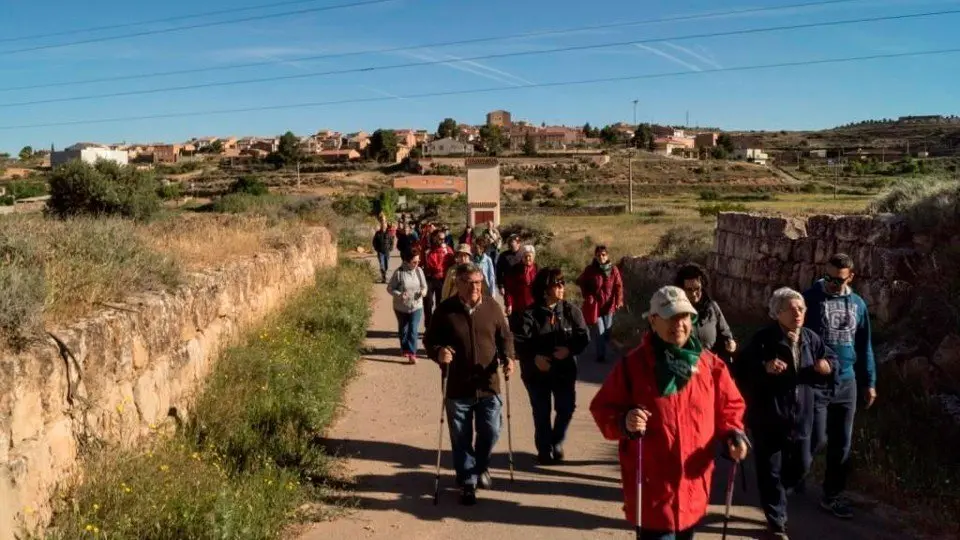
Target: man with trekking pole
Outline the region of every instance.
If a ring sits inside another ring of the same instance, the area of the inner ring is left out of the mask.
[[[641,344],[617,362],[591,403],[590,410],[605,439],[618,441],[625,517],[636,526],[636,538],[646,540],[683,540],[692,538],[694,529],[707,512],[717,443],[722,444],[731,460],[738,463],[747,456],[749,445],[743,430],[744,402],[723,361],[710,351],[703,350],[693,330],[697,311],[681,288],[667,285],[653,295],[646,317],[653,329],[644,336]]]
[[[492,487],[492,479],[488,471],[491,455],[500,435],[502,402],[499,368],[503,368],[509,410],[509,380],[514,368],[514,342],[501,306],[489,296],[482,294],[485,279],[476,264],[468,263],[457,266],[455,275],[457,294],[439,304],[426,332],[424,341],[429,356],[441,366],[443,381],[443,404],[448,422],[457,482],[461,489],[461,505],[475,505],[477,487],[488,489]],[[439,492],[438,482],[434,500]],[[437,476],[439,480],[439,457]]]

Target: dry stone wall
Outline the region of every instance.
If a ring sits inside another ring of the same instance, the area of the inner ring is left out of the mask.
[[[337,243],[326,229],[315,229],[296,245],[259,254],[212,271],[191,275],[188,284],[173,292],[141,294],[75,324],[50,331],[58,339],[39,344],[21,354],[0,358],[0,540],[11,540],[19,529],[32,529],[50,520],[50,500],[56,489],[75,471],[80,447],[96,440],[129,446],[159,430],[166,430],[189,415],[192,401],[221,349],[235,341],[242,331],[278,307],[287,297],[313,282],[316,271],[337,263]]]
[[[899,302],[907,298],[911,280],[916,274],[913,269],[923,264],[923,255],[903,220],[894,216],[844,216],[822,215],[805,218],[768,217],[741,213],[723,213],[718,216],[713,249],[708,259],[712,293],[726,311],[759,318],[766,317],[766,302],[777,287],[788,286],[802,291],[823,275],[829,256],[840,251],[852,256],[857,266],[854,288],[867,302],[873,315],[882,322],[889,321],[899,307]],[[666,284],[672,281],[671,269],[676,265],[642,257],[624,259],[621,264],[624,271],[632,275]]]

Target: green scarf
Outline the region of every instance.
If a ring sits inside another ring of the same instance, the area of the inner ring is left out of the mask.
[[[683,389],[695,372],[702,349],[701,344],[694,331],[686,344],[682,347],[667,343],[660,339],[656,334],[652,334],[655,358],[655,374],[657,386],[661,396],[665,397],[673,395]]]
[[[602,271],[605,276],[609,277],[612,271],[613,264],[609,261],[603,265],[599,261],[595,260],[596,266]]]
[[[475,254],[473,258],[474,262],[478,265],[482,263],[483,261],[484,253],[478,253],[480,254]]]

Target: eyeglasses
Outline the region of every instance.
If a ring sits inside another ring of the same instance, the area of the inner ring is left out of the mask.
[[[823,278],[825,281],[834,285],[843,285],[847,280],[847,278],[832,277],[826,274]]]
[[[552,283],[551,284],[552,287],[565,287],[565,280],[560,279]]]

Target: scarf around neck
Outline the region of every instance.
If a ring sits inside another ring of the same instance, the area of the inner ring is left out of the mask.
[[[595,258],[594,263],[603,273],[607,277],[611,275],[613,265],[611,260],[604,264],[602,264],[597,260]]]
[[[654,333],[652,334],[655,362],[654,368],[657,387],[662,397],[668,397],[682,390],[696,372],[702,348],[701,344],[694,331],[685,345],[681,347],[664,342]]]

